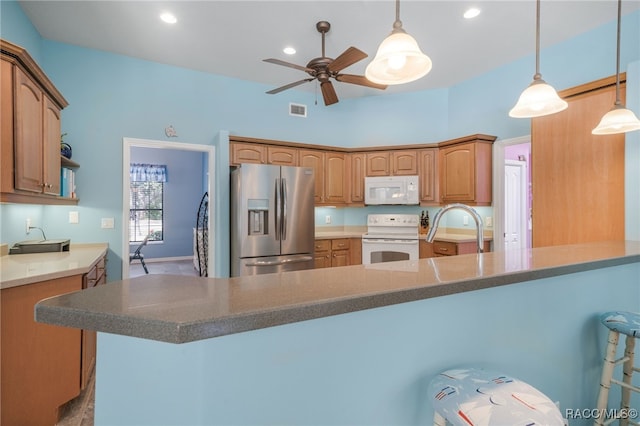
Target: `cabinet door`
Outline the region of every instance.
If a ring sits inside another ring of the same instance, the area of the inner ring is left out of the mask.
[[[350,169],[351,184],[350,191],[350,202],[355,203],[364,203],[364,180],[366,164],[366,155],[363,153],[355,153],[351,154]]]
[[[393,151],[391,154],[392,171],[393,175],[418,175],[417,156],[417,150],[403,150],[401,151]]]
[[[1,400],[1,425],[54,425],[57,421],[58,407],[80,394],[81,331],[77,329],[49,325],[35,322],[33,317],[35,304],[42,299],[81,290],[82,286],[82,276],[76,275],[0,290],[1,362],[2,379],[0,396]]]
[[[352,238],[350,241],[350,265],[358,265],[362,264],[362,242],[361,238]]]
[[[266,164],[266,149],[264,145],[255,144],[233,143],[230,148],[231,161],[231,165],[238,165],[242,163],[247,163]]]
[[[324,191],[325,169],[325,155],[323,151],[311,150],[299,150],[299,164],[303,167],[311,167],[314,171],[315,183],[314,200],[316,204],[320,204],[324,202]]]
[[[434,256],[433,247],[433,243],[428,243],[424,238],[419,240],[419,259],[435,257]]]
[[[438,174],[437,170],[438,158],[438,150],[435,148],[432,148],[419,151],[419,165],[420,187],[420,201],[424,204],[438,204]]]
[[[60,110],[47,96],[43,96],[44,101],[43,106],[44,110],[43,131],[43,193],[54,195],[60,195],[60,174],[61,164],[60,151],[61,129]],[[71,191],[75,192],[74,187]]]
[[[18,67],[14,67],[16,84],[15,97],[15,188],[20,190],[41,193],[43,189],[43,94],[37,85],[22,71]],[[57,180],[59,181],[59,174]]]
[[[268,164],[281,165],[294,166],[298,166],[298,150],[294,148],[277,146],[267,146],[267,160]]]
[[[350,250],[339,250],[335,251],[332,251],[332,255],[331,264],[332,267],[346,266],[350,266]]]
[[[346,174],[346,155],[342,153],[328,152],[325,155],[325,169],[324,202],[332,204],[342,204],[346,203],[347,197],[348,182]]]
[[[473,202],[475,199],[475,143],[465,143],[458,145],[444,148],[440,150],[440,189],[443,202]]]
[[[373,153],[366,153],[366,176],[387,176],[390,174],[389,163],[389,152],[377,152]]]

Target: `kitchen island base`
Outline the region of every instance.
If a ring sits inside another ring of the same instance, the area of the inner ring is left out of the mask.
[[[426,393],[428,384],[439,371],[461,365],[496,368],[526,381],[559,403],[562,413],[595,408],[606,332],[600,324],[597,314],[613,309],[640,310],[640,263],[631,263],[410,302],[266,328],[181,344],[168,343],[100,332],[98,336],[95,425],[285,425],[407,425],[430,424],[434,415]],[[568,418],[571,426],[592,424],[593,419]],[[614,407],[620,402],[613,398],[610,404]],[[638,400],[632,400],[632,406],[639,407]]]

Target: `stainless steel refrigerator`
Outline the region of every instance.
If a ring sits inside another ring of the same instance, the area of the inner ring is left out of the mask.
[[[265,165],[243,164],[231,173],[231,276],[253,275],[314,268],[314,230],[315,226],[314,197],[315,180],[312,168]]]

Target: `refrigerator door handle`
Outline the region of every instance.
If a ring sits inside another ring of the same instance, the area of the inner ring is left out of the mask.
[[[301,256],[296,258],[280,260],[264,261],[256,261],[251,263],[247,263],[246,266],[252,266],[250,267],[259,266],[270,266],[288,264],[292,263],[305,262],[313,260],[313,256]]]
[[[280,188],[281,190],[280,184],[280,179],[276,177],[275,184],[275,239],[280,241],[281,235],[281,220],[280,213],[281,197]]]
[[[287,225],[287,200],[288,196],[287,191],[287,186],[286,179],[282,178],[281,180],[282,190],[281,188],[282,206],[282,212],[281,235],[281,239],[285,241],[287,237],[286,233]]]

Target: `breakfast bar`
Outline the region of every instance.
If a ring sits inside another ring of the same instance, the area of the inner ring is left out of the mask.
[[[501,370],[534,386],[559,403],[562,409],[594,408],[606,335],[599,325],[598,314],[607,310],[640,311],[640,242],[622,241],[571,245],[322,269],[226,279],[149,275],[47,299],[36,304],[35,315],[39,322],[98,331],[95,425],[325,424],[428,424],[433,414],[426,393],[427,384],[439,371],[465,364]],[[570,424],[583,424],[577,419]]]

